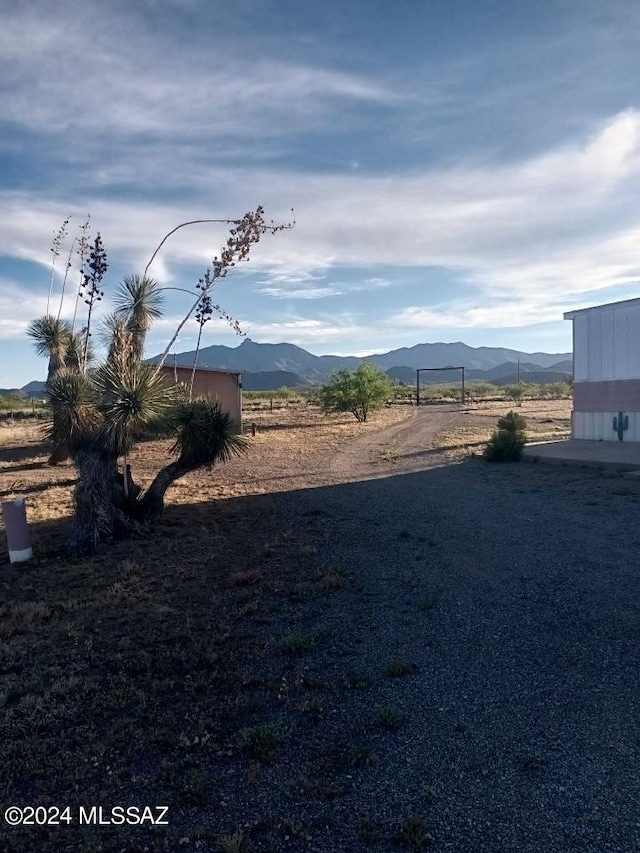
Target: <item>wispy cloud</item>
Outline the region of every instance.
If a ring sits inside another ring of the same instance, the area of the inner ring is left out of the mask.
[[[209,139],[235,135],[284,136],[294,127],[313,127],[349,103],[387,104],[405,100],[403,93],[362,75],[288,59],[261,52],[248,58],[246,41],[218,36],[214,44],[196,31],[188,41],[174,38],[172,33],[153,30],[133,6],[124,19],[107,4],[33,3],[5,9],[0,37],[0,67],[4,81],[2,120],[26,129],[64,137],[69,150],[80,147],[87,137],[141,138],[151,133],[156,143],[161,140],[184,141],[206,134]],[[122,50],[123,25],[130,50]]]
[[[325,287],[265,287],[259,288],[257,292],[269,297],[277,299],[296,299],[309,300],[322,299],[339,295],[344,292],[333,286],[327,286]]]
[[[300,317],[292,317],[279,321],[268,322],[258,321],[245,321],[243,325],[249,336],[257,340],[274,341],[284,341],[303,346],[315,347],[319,344],[330,347],[334,344],[343,344],[366,339],[370,332],[366,325],[360,325],[354,317],[346,315],[328,319],[315,319]]]
[[[39,294],[35,294],[15,280],[0,279],[0,340],[12,340],[24,339],[29,322],[36,317],[44,315],[47,310],[47,288],[43,287]],[[63,301],[60,316],[64,319],[71,320],[74,313],[76,289],[70,286]],[[57,316],[60,304],[61,290],[58,288],[53,290],[50,311]],[[93,316],[97,324],[107,311],[106,304],[97,303]],[[85,307],[81,302],[78,316],[79,320],[77,328],[81,327],[85,313]]]
[[[486,300],[509,297],[535,323],[549,318],[551,300],[557,317],[581,295],[637,280],[640,218],[636,200],[640,191],[640,112],[628,110],[612,117],[592,134],[520,163],[416,172],[386,177],[298,174],[269,170],[215,171],[206,178],[217,193],[217,208],[233,215],[244,209],[247,184],[254,199],[271,199],[270,214],[296,207],[296,229],[262,240],[244,273],[260,274],[262,294],[279,299],[319,299],[362,287],[362,291],[383,286],[391,279],[385,269],[439,267],[459,273],[477,291],[471,307],[476,324],[491,323]],[[178,222],[213,211],[187,201],[165,204],[103,199],[84,199],[78,222],[89,208],[113,255],[136,268],[144,265],[158,239]],[[5,226],[0,234],[0,254],[32,260],[48,267],[51,232],[69,211],[69,205],[23,193],[0,193],[0,208]],[[180,264],[207,264],[224,237],[225,229],[204,226],[179,232],[163,249],[161,274],[176,275]],[[381,275],[346,286],[339,269],[379,266]]]
[[[371,292],[392,286],[392,280],[380,277],[364,277],[351,281],[340,279],[335,279],[330,274],[331,270],[291,270],[286,267],[281,268],[277,266],[265,272],[262,286],[258,287],[255,292],[276,299],[319,299],[350,294],[357,294],[365,291]]]

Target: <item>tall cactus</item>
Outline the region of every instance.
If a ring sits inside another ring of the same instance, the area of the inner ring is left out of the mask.
[[[623,439],[624,432],[628,430],[629,424],[629,419],[628,415],[623,415],[623,412],[619,412],[617,417],[614,415],[613,422],[613,429],[617,434],[620,441],[624,440]]]

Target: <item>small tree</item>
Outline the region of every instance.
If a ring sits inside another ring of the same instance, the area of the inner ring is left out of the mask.
[[[329,383],[320,390],[319,395],[320,406],[324,412],[351,412],[359,422],[366,422],[369,414],[382,408],[393,395],[393,387],[390,378],[370,362],[365,361],[353,372],[345,368],[330,374]]]

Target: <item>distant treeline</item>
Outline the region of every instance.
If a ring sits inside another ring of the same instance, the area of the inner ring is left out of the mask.
[[[472,381],[465,384],[465,395],[468,402],[510,400],[517,403],[529,399],[549,400],[570,398],[573,391],[569,382],[557,382],[545,384],[523,383],[508,385],[494,385],[490,383]],[[276,390],[243,392],[243,400],[246,408],[262,408],[265,401],[272,408],[281,408],[285,405],[292,405],[302,402],[312,404],[317,401],[318,389],[292,389],[284,387]],[[420,386],[420,398],[422,403],[461,400],[461,383]],[[415,403],[416,386],[399,383],[394,386],[394,397],[388,402],[399,404]]]
[[[18,417],[23,416],[31,416],[38,415],[45,416],[48,409],[48,405],[46,401],[41,399],[29,398],[22,395],[14,394],[4,394],[0,396],[0,415],[11,417],[12,414]]]
[[[566,399],[572,396],[572,386],[566,382],[556,382],[547,384],[523,383],[510,385],[494,385],[490,383],[472,381],[465,384],[465,395],[468,402],[511,400],[517,403],[523,400]],[[244,409],[271,408],[316,403],[319,389],[293,389],[282,387],[276,390],[243,392]],[[46,401],[8,395],[0,396],[0,421],[36,418],[43,419],[49,415],[49,408]],[[420,396],[422,403],[442,402],[460,400],[461,394],[461,384],[421,385]],[[416,386],[399,383],[394,386],[391,404],[415,404]]]
[[[468,400],[475,401],[511,400],[516,402],[525,399],[566,399],[572,396],[572,388],[570,383],[562,381],[544,384],[522,382],[517,384],[499,385],[483,382],[471,382],[465,383],[465,395]],[[420,395],[421,401],[459,400],[461,396],[461,383],[453,384],[428,385],[420,387]],[[396,397],[416,398],[416,387],[408,385],[398,385],[396,389]]]

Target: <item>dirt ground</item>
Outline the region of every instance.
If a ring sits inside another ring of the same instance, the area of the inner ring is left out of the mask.
[[[361,425],[351,416],[325,416],[316,407],[303,403],[272,410],[252,411],[245,416],[245,432],[250,442],[248,454],[211,472],[194,472],[172,486],[166,499],[170,505],[190,504],[239,496],[283,491],[298,486],[343,481],[354,476],[375,476],[398,464],[396,444],[408,441],[415,450],[436,451],[453,461],[481,451],[496,425],[497,419],[513,407],[501,402],[479,404],[463,409],[456,405],[431,405],[420,408],[421,430],[416,430],[416,409],[406,406],[390,407]],[[45,464],[48,454],[40,426],[24,423],[19,425],[0,424],[0,497],[5,500],[21,496],[27,498],[28,520],[35,525],[71,517],[75,469],[71,463],[52,468]],[[571,401],[526,402],[517,410],[527,419],[529,439],[533,441],[554,440],[569,436]],[[144,487],[167,458],[170,442],[153,441],[139,444],[130,458],[134,479]],[[367,446],[371,470],[353,472],[354,452]],[[405,471],[410,465],[405,447],[402,466]],[[419,469],[425,461],[416,456],[414,466]],[[256,425],[256,436],[251,436],[251,423]],[[0,560],[4,553],[0,544]]]

